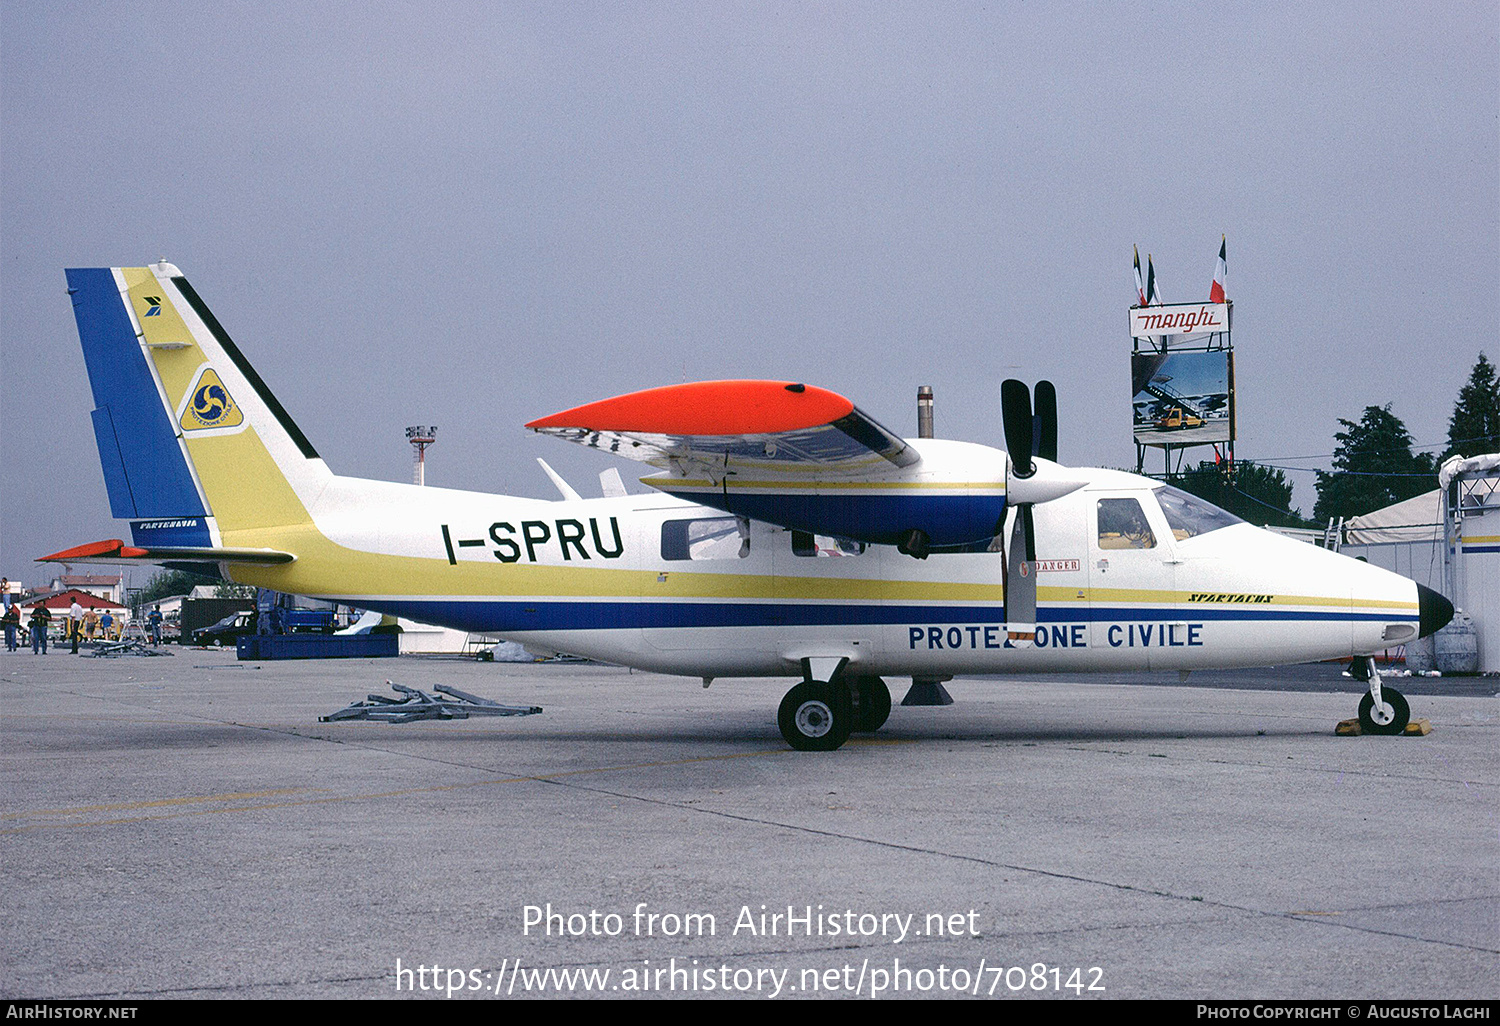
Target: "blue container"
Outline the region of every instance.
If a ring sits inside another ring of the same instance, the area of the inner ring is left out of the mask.
[[[241,660],[258,660],[392,657],[399,655],[399,635],[392,633],[375,634],[369,633],[353,635],[293,634],[279,635],[251,635],[240,638],[237,643],[237,657]]]

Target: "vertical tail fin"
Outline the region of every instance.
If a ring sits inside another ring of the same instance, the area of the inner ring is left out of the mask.
[[[114,517],[131,518],[134,541],[140,545],[217,545],[251,541],[245,535],[309,523],[308,510],[333,475],[179,270],[166,262],[142,268],[68,269],[67,276],[95,402],[93,424]]]

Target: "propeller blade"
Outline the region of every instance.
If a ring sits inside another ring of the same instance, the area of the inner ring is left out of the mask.
[[[1002,382],[1001,391],[1002,418],[1006,443],[1015,476],[1022,478],[1029,477],[1034,471],[1033,454],[1033,424],[1030,391],[1024,383],[1016,379],[1007,379]]]
[[[1058,458],[1057,433],[1058,422],[1057,413],[1057,399],[1055,387],[1050,381],[1043,380],[1037,383],[1034,396],[1035,446],[1034,455],[1046,460],[1056,462]]]
[[[1007,554],[1007,566],[1005,596],[1005,611],[1008,641],[1015,647],[1026,647],[1034,642],[1036,614],[1036,581],[1034,547],[1034,531],[1029,505],[1021,505],[1014,519]]]
[[[1012,472],[1007,478],[1007,501],[1016,506],[1006,558],[1005,603],[1008,642],[1013,648],[1035,645],[1037,606],[1037,559],[1033,504],[1050,501],[1083,487],[1088,482],[1057,465],[1057,400],[1055,387],[1048,380],[1037,383],[1034,411],[1030,392],[1023,382],[1009,378],[1002,383],[1001,394],[1003,423]]]

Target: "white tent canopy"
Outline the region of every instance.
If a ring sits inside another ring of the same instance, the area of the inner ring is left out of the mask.
[[[1500,469],[1500,454],[1488,454],[1467,458],[1455,456],[1445,461],[1439,471],[1439,483],[1441,488],[1447,488],[1453,479],[1461,474],[1470,475],[1479,475],[1486,471]]]
[[[1443,532],[1440,489],[1428,492],[1363,515],[1344,519],[1345,542],[1349,544],[1370,544],[1416,542],[1442,542]]]

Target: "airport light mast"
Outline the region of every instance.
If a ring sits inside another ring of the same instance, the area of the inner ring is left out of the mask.
[[[416,485],[421,486],[425,484],[425,449],[435,442],[436,426],[408,426],[406,430],[406,436],[414,450],[414,465],[413,480]]]

